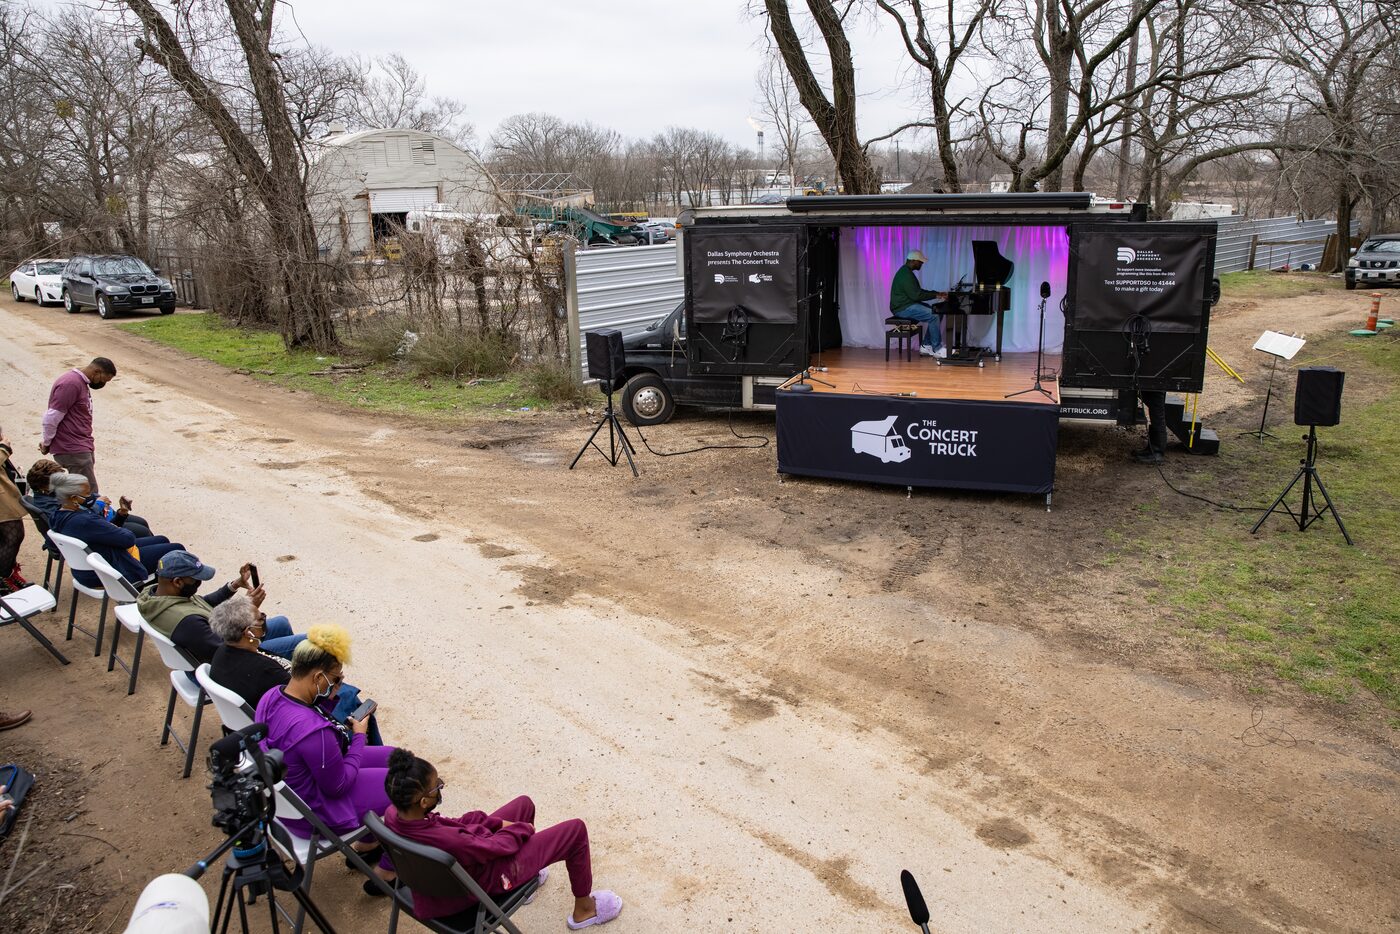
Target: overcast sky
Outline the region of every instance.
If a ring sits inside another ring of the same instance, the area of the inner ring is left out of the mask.
[[[758,115],[754,78],[764,55],[764,22],[747,14],[745,0],[385,0],[291,0],[293,16],[309,40],[342,53],[378,55],[399,51],[425,75],[430,92],[462,99],[481,142],[504,117],[520,112],[548,111],[570,120],[587,120],[635,136],[649,135],[671,124],[709,129],[750,148],[756,141],[745,118]],[[898,91],[902,53],[897,33],[866,27],[853,36],[862,95],[862,132],[869,137],[909,119],[915,97]]]

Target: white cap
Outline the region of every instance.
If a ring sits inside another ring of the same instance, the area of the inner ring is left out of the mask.
[[[182,874],[171,873],[159,876],[147,885],[138,899],[130,923],[125,930],[125,934],[206,934],[209,930],[209,909],[208,896],[198,882]]]
[[[916,260],[922,262],[926,262],[926,256],[919,250],[915,249],[907,252],[906,257],[906,261],[912,261]]]

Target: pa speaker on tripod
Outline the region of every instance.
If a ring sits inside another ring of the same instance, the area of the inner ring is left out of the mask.
[[[1294,423],[1309,427],[1309,432],[1303,439],[1306,443],[1306,453],[1295,476],[1251,529],[1252,533],[1257,533],[1269,516],[1280,510],[1288,514],[1301,532],[1330,512],[1348,545],[1353,542],[1318,472],[1316,465],[1317,426],[1337,426],[1341,419],[1341,400],[1344,372],[1331,367],[1305,367],[1299,369],[1295,394]],[[1296,514],[1284,500],[1302,480],[1302,503]],[[1324,507],[1318,508],[1311,488],[1315,485]]]
[[[569,469],[573,469],[590,446],[599,452],[613,466],[617,466],[624,454],[635,477],[639,475],[633,456],[634,449],[614,410],[613,395],[625,381],[626,360],[622,334],[616,328],[586,332],[586,362],[589,377],[597,380],[607,399],[605,412],[571,463]],[[606,425],[609,433],[609,447],[605,452],[595,439]]]

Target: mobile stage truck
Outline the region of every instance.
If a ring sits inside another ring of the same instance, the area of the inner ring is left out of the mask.
[[[673,349],[683,334],[685,380],[728,384],[747,406],[771,402],[776,408],[779,472],[902,485],[1022,492],[1052,494],[1060,417],[1091,418],[1129,424],[1138,416],[1136,391],[1199,392],[1204,376],[1209,311],[1219,291],[1213,282],[1215,222],[1146,222],[1141,207],[1107,202],[1084,192],[793,197],[780,205],[695,208],[684,227],[685,302],[670,330]],[[923,289],[950,293],[943,307],[948,359],[918,356],[890,318],[890,282],[911,249],[928,257],[919,275]],[[1219,440],[1194,425],[1193,450],[1213,453]],[[629,347],[628,372],[642,362]],[[905,345],[891,355],[890,339]]]

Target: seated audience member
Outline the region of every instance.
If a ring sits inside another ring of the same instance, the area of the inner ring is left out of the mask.
[[[227,600],[240,588],[249,589],[249,598],[265,622],[266,630],[260,641],[260,650],[289,659],[294,648],[306,636],[294,634],[286,616],[267,617],[259,611],[266,594],[263,587],[251,588],[250,566],[245,564],[240,571],[240,576],[204,598],[197,595],[200,584],[213,578],[216,570],[187,551],[180,550],[166,554],[155,569],[156,584],[142,592],[137,601],[138,611],[148,624],[187,652],[199,663],[212,662],[215,653],[224,641],[210,630],[209,619],[215,607]]]
[[[41,458],[31,466],[25,477],[30,496],[36,506],[48,516],[58,508],[57,498],[50,491],[50,479],[54,474],[67,472],[58,462]],[[119,501],[119,508],[113,508],[109,499],[104,496],[91,496],[86,505],[100,516],[140,537],[149,537],[153,535],[146,519],[130,513],[131,501],[123,496]]]
[[[25,588],[28,582],[23,578],[17,559],[25,534],[25,521],[27,514],[22,504],[20,491],[10,477],[8,457],[13,450],[0,429],[0,464],[6,468],[0,475],[0,595]]]
[[[542,873],[548,865],[564,860],[575,904],[566,926],[574,930],[607,923],[619,915],[623,901],[611,890],[593,891],[588,831],[583,821],[574,819],[535,831],[535,806],[529,797],[521,796],[490,814],[475,810],[453,819],[433,813],[441,804],[444,784],[434,766],[405,750],[397,749],[389,756],[386,789],[392,806],[384,816],[385,826],[402,837],[449,852],[486,892],[495,897]],[[452,925],[463,924],[475,901],[469,897],[447,898],[414,891],[415,915]]]
[[[363,814],[370,811],[382,816],[389,805],[386,789],[387,764],[393,747],[367,745],[368,720],[349,719],[343,725],[330,716],[344,680],[343,669],[350,658],[348,633],[341,626],[326,624],[313,626],[292,654],[290,677],[285,685],[266,691],[256,706],[254,721],[267,724],[268,732],[263,747],[282,751],[286,768],[285,782],[330,829],[342,835],[360,828]],[[380,859],[378,874],[386,880],[394,878],[391,863],[377,844],[368,842],[353,844],[368,860]],[[304,820],[290,819],[283,822],[291,831],[309,838],[313,828]],[[371,895],[383,894],[371,880],[365,880],[364,890]]]
[[[144,583],[154,571],[159,560],[168,553],[182,549],[183,545],[171,542],[161,535],[141,538],[97,515],[84,505],[91,491],[86,477],[80,474],[63,473],[51,475],[50,486],[60,505],[50,517],[50,530],[80,540],[94,552],[100,555],[131,584],[138,586]],[[73,578],[88,587],[100,587],[101,583],[93,571],[73,570]]]
[[[249,705],[255,707],[267,692],[285,685],[290,681],[290,663],[286,660],[260,651],[261,640],[266,635],[266,625],[250,597],[244,594],[235,594],[214,608],[208,620],[209,628],[223,642],[214,653],[210,665],[210,675],[216,683],[236,693]],[[332,716],[342,724],[361,703],[359,689],[347,683],[340,686]],[[376,722],[372,714],[368,738],[369,745],[382,745]]]

